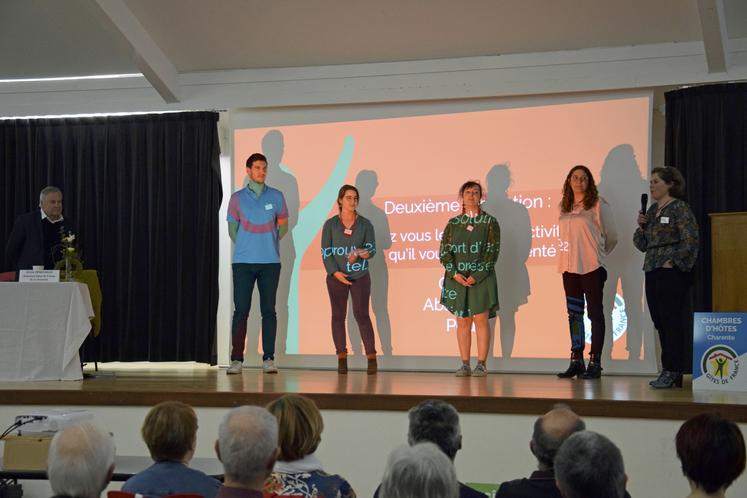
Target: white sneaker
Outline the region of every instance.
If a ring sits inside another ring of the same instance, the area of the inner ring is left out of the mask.
[[[263,372],[269,374],[277,374],[278,370],[274,364],[274,360],[264,360],[262,366]]]
[[[232,360],[226,372],[229,375],[240,374],[242,371],[243,366],[243,362],[239,360]]]

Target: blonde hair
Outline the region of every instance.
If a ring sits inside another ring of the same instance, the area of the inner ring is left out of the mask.
[[[321,436],[324,426],[320,411],[311,399],[297,394],[287,394],[269,403],[266,409],[275,416],[278,422],[279,436],[279,447],[280,451],[279,460],[284,461],[295,461],[315,452],[321,440]]]

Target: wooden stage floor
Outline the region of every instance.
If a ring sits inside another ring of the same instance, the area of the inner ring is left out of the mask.
[[[606,376],[597,381],[566,380],[550,375],[528,374],[491,374],[486,378],[458,378],[449,373],[417,372],[381,372],[372,377],[356,370],[344,376],[328,370],[282,369],[278,375],[264,375],[259,369],[245,368],[241,375],[226,376],[225,370],[216,367],[175,365],[152,368],[145,364],[123,367],[106,363],[97,377],[76,381],[0,382],[0,405],[47,405],[150,406],[166,399],[179,400],[197,407],[228,407],[243,404],[264,404],[284,393],[301,393],[314,399],[323,410],[379,410],[404,411],[428,397],[444,399],[465,413],[542,414],[555,403],[566,403],[583,416],[684,420],[702,411],[717,411],[738,422],[747,423],[747,393],[692,392],[690,378],[686,376],[684,388],[658,391],[647,386],[651,377],[628,376]]]

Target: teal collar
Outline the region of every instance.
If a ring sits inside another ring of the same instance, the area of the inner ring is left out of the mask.
[[[250,179],[248,182],[247,187],[250,191],[254,192],[257,196],[258,197],[263,193],[267,186],[263,183],[259,183],[255,182]]]

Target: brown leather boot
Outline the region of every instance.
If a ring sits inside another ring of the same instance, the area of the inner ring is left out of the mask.
[[[373,355],[367,355],[368,360],[367,367],[367,374],[369,375],[373,375],[377,374],[378,369],[376,356],[375,354]]]
[[[337,370],[338,374],[347,374],[348,372],[347,355],[345,354],[341,354],[339,355],[338,356],[338,365]]]

